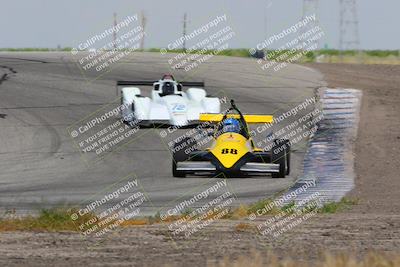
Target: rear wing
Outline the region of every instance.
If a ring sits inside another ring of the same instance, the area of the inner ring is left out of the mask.
[[[116,86],[116,93],[118,96],[118,86],[153,86],[154,82],[155,83],[160,81],[117,81]],[[183,86],[188,87],[200,87],[204,88],[205,87],[205,83],[203,82],[189,82],[181,81],[183,82],[176,81]]]
[[[132,85],[136,85],[151,86],[156,82],[154,81],[117,81],[117,86]]]
[[[245,121],[249,124],[274,123],[273,122],[273,116],[271,115],[255,115],[251,114],[253,115],[243,115]],[[216,123],[220,122],[223,118],[225,114],[202,113],[204,114],[200,114],[200,116],[199,120],[202,122],[209,122]],[[226,117],[229,118],[240,119],[240,114],[227,114]]]
[[[117,81],[117,86],[135,85],[150,86],[159,81]],[[203,87],[205,86],[204,82],[186,82],[184,81],[182,82],[176,81],[183,86],[188,86],[186,87],[193,86]]]

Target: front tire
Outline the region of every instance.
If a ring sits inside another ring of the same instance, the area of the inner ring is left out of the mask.
[[[178,162],[182,162],[188,160],[190,157],[190,153],[186,153],[189,151],[196,151],[198,147],[197,148],[197,143],[194,139],[189,137],[186,137],[174,144],[173,150],[172,169],[173,176],[176,177],[182,178],[186,177],[186,172],[177,170],[177,164]]]
[[[124,111],[121,110],[121,114],[122,120],[123,122],[130,125],[132,121],[135,121],[135,116],[134,118],[135,110],[135,105],[133,101],[130,105],[130,108],[129,115],[124,116]],[[122,106],[124,102],[122,96],[121,99],[121,106]]]

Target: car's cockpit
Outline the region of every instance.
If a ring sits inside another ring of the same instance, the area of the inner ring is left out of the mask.
[[[175,94],[176,84],[175,82],[165,82],[161,85],[161,89],[159,94],[160,96],[173,95]]]
[[[173,76],[171,75],[164,75],[163,78],[156,83],[154,85],[154,90],[157,91],[158,95],[161,97],[169,95],[175,95],[182,96],[181,91],[182,93],[182,86],[180,83],[176,82]]]
[[[250,137],[248,127],[243,115],[239,109],[236,106],[232,100],[231,102],[231,106],[225,113],[221,121],[218,125],[217,130],[217,136],[223,133],[229,132],[233,132],[238,133],[245,137],[247,139],[251,138]],[[237,113],[238,114],[238,118],[237,118],[232,121],[232,119],[228,116],[232,111]],[[225,122],[229,121],[229,123]]]

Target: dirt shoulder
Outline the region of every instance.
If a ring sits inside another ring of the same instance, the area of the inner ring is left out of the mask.
[[[162,266],[166,264],[173,266],[204,266],[208,263],[215,263],[227,258],[231,261],[242,255],[251,257],[253,251],[257,251],[265,258],[271,250],[280,258],[289,257],[302,260],[314,260],[322,252],[352,252],[359,256],[371,250],[400,253],[400,180],[398,172],[400,165],[398,154],[400,150],[400,66],[323,64],[307,64],[323,73],[330,87],[342,87],[363,89],[363,99],[359,132],[356,148],[356,170],[357,174],[356,189],[350,194],[360,199],[360,204],[353,207],[348,211],[330,215],[325,214],[313,216],[273,240],[266,238],[255,231],[255,226],[269,218],[259,218],[255,221],[239,220],[219,221],[205,228],[189,238],[178,236],[171,241],[167,224],[121,228],[103,238],[84,238],[78,233],[36,233],[16,232],[0,233],[0,266],[111,266]]]
[[[400,150],[400,66],[390,65],[364,65],[342,64],[309,64],[309,66],[322,72],[326,81],[330,87],[340,87],[362,89],[363,97],[360,122],[356,148],[355,170],[357,175],[356,187],[350,195],[360,199],[360,205],[353,208],[350,212],[385,214],[399,214],[400,210],[400,158],[398,154]]]
[[[0,234],[0,266],[205,266],[209,263],[213,266],[226,258],[230,263],[240,257],[248,257],[249,262],[253,260],[253,253],[258,252],[264,260],[271,251],[280,259],[289,258],[304,261],[313,261],[327,251],[334,254],[345,252],[359,256],[364,255],[370,250],[400,253],[400,215],[342,214],[318,215],[305,221],[276,238],[265,237],[255,231],[256,225],[264,222],[268,217],[261,218],[252,222],[246,221],[248,227],[238,227],[243,221],[217,221],[187,239],[183,234],[175,236],[171,239],[168,229],[168,224],[120,228],[101,238],[90,237],[86,238],[76,233],[53,233],[9,232]],[[245,266],[262,266],[249,264]],[[231,263],[223,266],[232,266]]]

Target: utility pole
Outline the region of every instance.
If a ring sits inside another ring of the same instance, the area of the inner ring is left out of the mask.
[[[268,10],[272,5],[272,0],[266,0],[266,3],[264,11],[264,29],[265,39],[268,39],[269,35],[268,37]]]
[[[268,39],[268,32],[267,25],[268,27],[267,22],[267,18],[268,14],[267,13],[268,7],[269,6],[265,7],[264,12],[264,29],[265,39]]]
[[[144,11],[142,11],[141,14],[141,23],[142,37],[140,43],[140,48],[142,52],[144,49],[145,33],[145,31],[147,19],[144,13]]]
[[[187,14],[185,11],[184,15],[183,26],[183,51],[186,52],[186,42],[187,26]]]
[[[117,47],[117,42],[116,44],[117,35],[115,30],[113,33],[113,46],[115,50]],[[113,22],[113,26],[116,27],[117,25],[117,13],[114,12],[113,17],[114,18]]]
[[[358,27],[359,21],[358,23],[357,11],[356,0],[340,0],[340,24],[339,47],[340,51],[347,50],[355,50],[359,51],[359,44],[360,46]]]
[[[302,20],[309,16],[315,15],[315,20],[313,21],[308,22],[306,26],[300,31],[300,35],[314,28],[319,25],[319,14],[318,16],[319,1],[317,0],[303,0]],[[316,51],[319,47],[319,42],[318,38],[314,38],[310,39],[309,47],[314,47]]]

